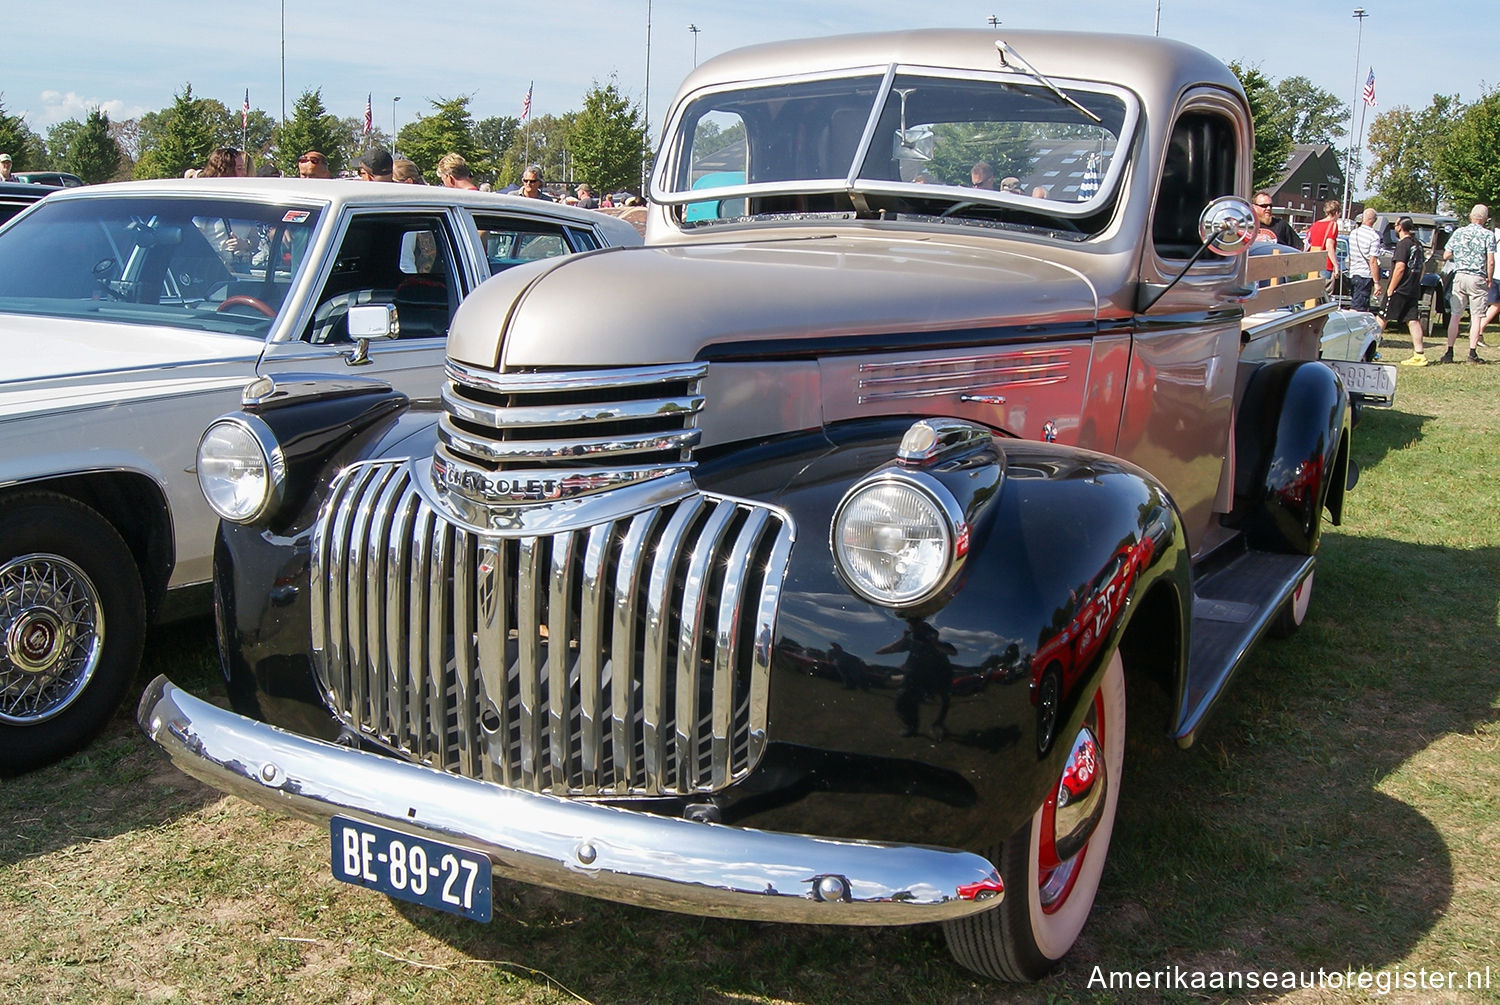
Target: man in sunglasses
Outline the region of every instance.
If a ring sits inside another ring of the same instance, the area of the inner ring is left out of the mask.
[[[526,168],[523,172],[520,184],[520,189],[517,194],[524,197],[554,201],[542,188],[542,173],[540,168],[534,165]]]
[[[358,171],[360,180],[388,182],[393,181],[394,162],[391,153],[383,148],[376,147],[368,151],[361,159]]]
[[[326,156],[318,151],[312,150],[303,154],[298,160],[298,171],[299,177],[329,179],[331,175]]]
[[[1272,197],[1268,191],[1262,190],[1256,192],[1251,200],[1258,229],[1269,230],[1274,234],[1277,243],[1301,250],[1302,243],[1290,225],[1283,219],[1272,217]]]

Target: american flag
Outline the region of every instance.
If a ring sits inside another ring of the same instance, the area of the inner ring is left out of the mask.
[[[367,135],[371,133],[373,128],[372,107],[372,94],[367,94],[367,100],[364,114],[363,133]]]
[[[246,89],[244,100],[242,107],[242,130],[248,129],[248,117],[250,110],[250,106],[248,96],[248,89]]]
[[[1365,105],[1373,107],[1376,106],[1375,89],[1375,80],[1373,69],[1371,67],[1363,92],[1363,100]]]
[[[532,94],[534,81],[528,84],[528,89],[524,97],[520,119],[524,123],[529,117],[532,100]]]

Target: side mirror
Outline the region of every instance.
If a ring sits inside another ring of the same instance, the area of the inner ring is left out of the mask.
[[[1221,256],[1230,257],[1245,253],[1254,242],[1257,230],[1252,208],[1247,201],[1236,196],[1223,196],[1211,202],[1200,215],[1199,226],[1200,237],[1208,248]]]
[[[387,304],[350,306],[347,312],[346,321],[350,338],[356,341],[356,347],[345,357],[348,365],[355,366],[367,364],[369,360],[368,352],[369,342],[373,340],[386,340],[398,338],[400,329],[396,306]]]

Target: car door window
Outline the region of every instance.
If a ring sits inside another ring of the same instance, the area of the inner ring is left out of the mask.
[[[347,317],[348,307],[365,304],[391,304],[396,307],[402,340],[445,337],[463,291],[455,266],[454,242],[444,215],[405,213],[368,213],[354,216],[343,235],[330,272],[316,300],[316,308],[302,338],[315,344],[348,342]]]
[[[1237,146],[1234,122],[1218,112],[1194,110],[1183,114],[1174,126],[1164,162],[1153,227],[1153,238],[1157,253],[1162,259],[1187,259],[1201,247],[1198,225],[1200,214],[1214,199],[1236,192]]]
[[[518,218],[487,214],[475,214],[474,221],[485,247],[485,255],[491,275],[527,262],[564,255],[598,246],[596,242],[586,245],[577,244],[577,232],[560,224],[539,220]]]

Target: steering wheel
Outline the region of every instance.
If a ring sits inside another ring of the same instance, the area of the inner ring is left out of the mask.
[[[277,312],[263,301],[255,297],[241,294],[228,297],[218,305],[215,312],[222,312],[231,307],[241,305],[252,307],[269,318],[275,318]]]

